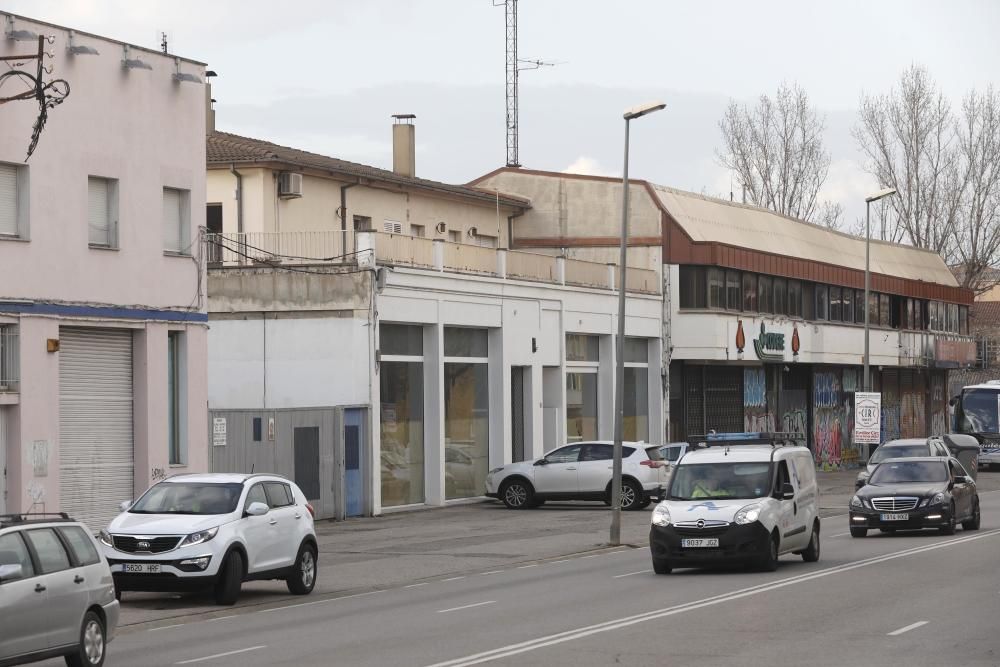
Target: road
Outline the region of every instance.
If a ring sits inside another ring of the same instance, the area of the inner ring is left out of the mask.
[[[461,667],[467,665],[776,665],[1000,665],[1000,641],[995,628],[995,613],[1000,605],[1000,492],[982,493],[982,529],[947,537],[930,532],[850,538],[846,516],[824,518],[821,562],[808,565],[795,556],[784,556],[777,572],[681,570],[665,577],[651,574],[648,549],[627,547],[390,587],[348,597],[301,600],[266,609],[250,608],[124,634],[110,645],[107,665],[313,665]]]

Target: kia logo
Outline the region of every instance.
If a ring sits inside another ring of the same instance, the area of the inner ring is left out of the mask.
[[[137,543],[137,547],[142,550],[148,550],[150,547],[150,543],[147,541],[140,541]]]

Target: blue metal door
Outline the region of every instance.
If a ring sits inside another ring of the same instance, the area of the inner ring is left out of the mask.
[[[364,444],[365,440],[364,425],[365,409],[344,409],[344,440],[345,446],[344,455],[346,514],[349,517],[364,515],[365,506],[364,479]]]

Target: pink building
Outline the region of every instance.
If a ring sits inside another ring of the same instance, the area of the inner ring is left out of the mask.
[[[159,478],[173,473],[205,471],[207,464],[207,413],[205,280],[199,240],[205,207],[205,64],[17,16],[0,14],[0,56],[37,54],[40,36],[45,37],[45,65],[54,68],[44,79],[64,79],[70,85],[70,95],[51,111],[34,155],[24,161],[39,108],[33,99],[0,105],[0,457],[6,471],[0,478],[0,511],[66,511],[98,531],[117,511],[118,503],[134,497]],[[7,96],[29,89],[21,80],[10,80],[0,93]],[[25,60],[18,68],[34,74],[37,61]]]

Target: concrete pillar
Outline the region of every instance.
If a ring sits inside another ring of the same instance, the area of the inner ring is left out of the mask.
[[[566,256],[558,256],[556,262],[557,278],[557,282],[562,285],[566,284]]]
[[[357,249],[356,258],[359,268],[364,268],[373,269],[377,267],[376,256],[376,239],[375,232],[368,230],[356,232],[356,243]]]
[[[610,263],[607,264],[608,276],[608,288],[612,290],[616,289],[616,278],[617,268],[616,264]]]
[[[444,268],[444,239],[433,239],[433,252],[434,266],[436,270],[443,272]]]
[[[497,273],[500,278],[506,278],[507,276],[506,262],[507,256],[507,251],[504,249],[498,249],[496,254],[497,266]]]

